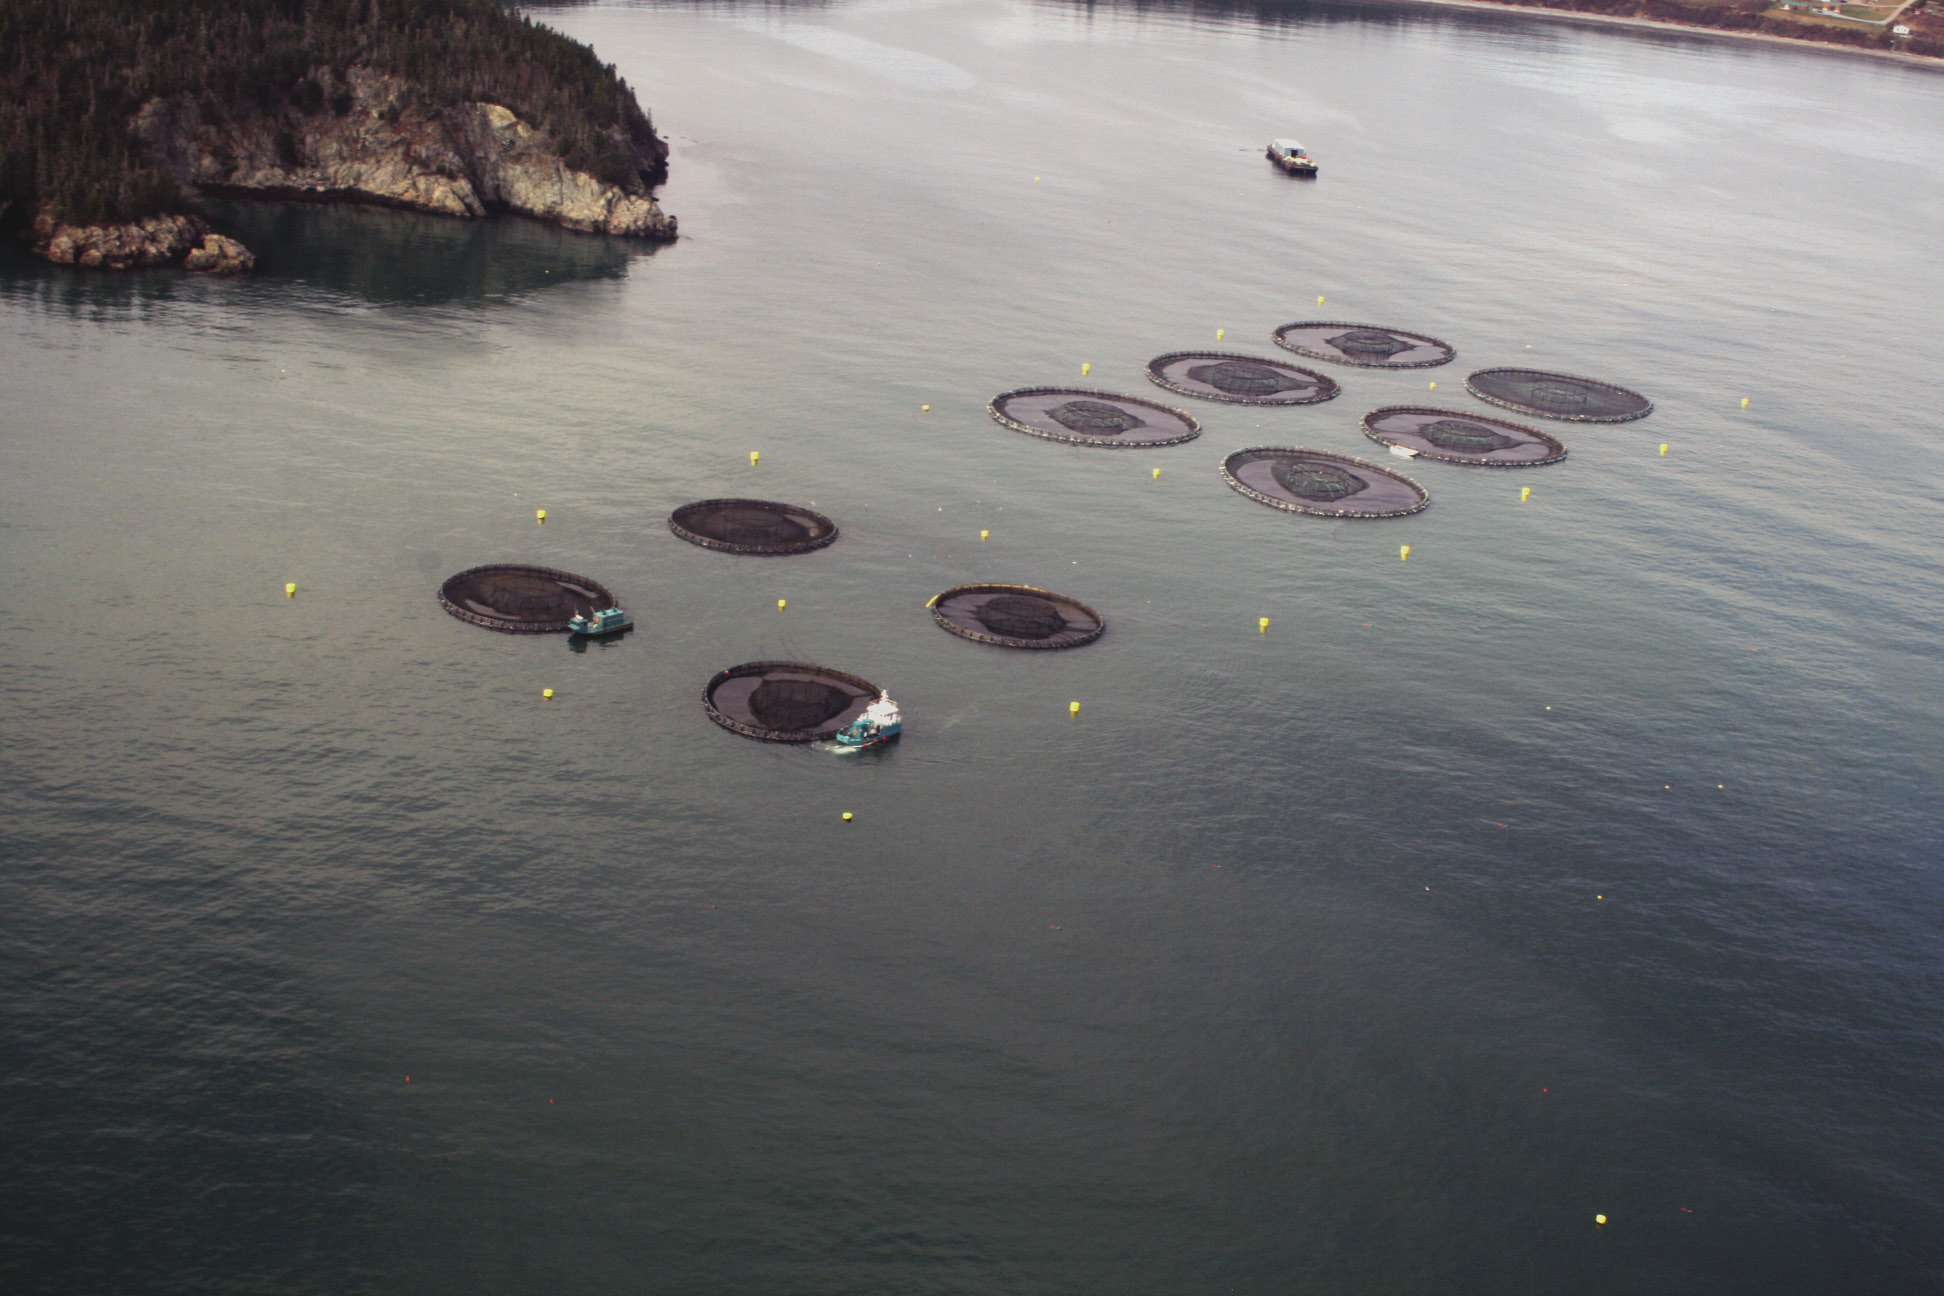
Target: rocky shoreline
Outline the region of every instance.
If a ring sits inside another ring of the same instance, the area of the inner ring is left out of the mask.
[[[1765,2],[1739,6],[1707,6],[1676,0],[1402,0],[1431,7],[1503,11],[1616,26],[1702,34],[1777,43],[1875,57],[1919,66],[1944,67],[1944,42],[1932,30],[1899,38],[1889,31],[1873,32],[1865,28],[1770,18]]]
[[[208,121],[190,99],[158,98],[143,105],[132,125],[133,133],[188,194],[364,202],[471,220],[506,211],[581,231],[665,241],[677,238],[677,221],[659,208],[648,182],[665,174],[666,148],[650,157],[616,128],[610,142],[635,154],[641,179],[629,186],[609,183],[567,165],[557,138],[490,101],[434,108],[403,78],[353,66],[342,78],[314,73],[314,111],[287,110],[234,120]],[[29,215],[30,244],[35,254],[59,264],[120,269],[172,265],[221,275],[247,272],[256,262],[250,251],[194,214],[165,214],[126,224],[74,224],[57,221],[42,206]]]
[[[255,256],[237,240],[212,231],[200,216],[164,215],[126,224],[78,225],[57,222],[43,211],[33,216],[30,245],[34,253],[53,263],[94,268],[126,269],[180,264],[190,270],[221,274],[241,274],[254,268]]]

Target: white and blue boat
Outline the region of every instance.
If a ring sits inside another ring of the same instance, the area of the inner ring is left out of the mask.
[[[1303,146],[1295,139],[1279,138],[1271,141],[1266,150],[1266,155],[1271,162],[1286,173],[1297,176],[1314,177],[1318,170],[1317,163],[1308,156]]]
[[[861,715],[849,725],[832,735],[832,741],[847,748],[860,749],[879,745],[897,738],[902,731],[901,712],[897,704],[881,691],[880,697],[869,705]]]

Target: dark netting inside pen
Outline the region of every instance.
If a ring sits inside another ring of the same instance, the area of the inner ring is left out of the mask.
[[[766,741],[807,742],[829,738],[855,720],[881,693],[871,682],[848,673],[806,663],[760,661],[735,666],[718,673],[709,682],[704,695],[705,710],[713,721],[739,734]]]
[[[1318,403],[1339,395],[1338,383],[1326,376],[1285,362],[1229,353],[1193,352],[1164,354],[1150,361],[1146,370],[1151,381],[1171,391],[1208,400],[1255,405],[1296,405]]]
[[[616,605],[610,592],[596,581],[575,574],[539,566],[502,564],[474,567],[448,578],[437,591],[440,604],[455,617],[487,628],[512,633],[568,632],[568,620]]]
[[[1428,493],[1417,483],[1397,473],[1360,459],[1302,448],[1265,447],[1239,451],[1224,460],[1223,475],[1230,486],[1250,498],[1279,509],[1318,516],[1353,518],[1399,517],[1421,510],[1429,501]]]
[[[839,536],[835,522],[812,509],[777,502],[748,499],[712,499],[684,505],[672,513],[668,523],[673,534],[696,545],[739,554],[778,555],[808,552],[831,544]]]
[[[1065,649],[1090,643],[1104,632],[1104,619],[1091,608],[1075,599],[1038,588],[1012,585],[981,584],[956,587],[937,596],[930,607],[936,621],[944,630],[978,642],[1025,649]]]
[[[1558,462],[1566,457],[1566,449],[1558,440],[1541,431],[1503,419],[1429,407],[1403,406],[1378,409],[1364,416],[1363,425],[1367,436],[1380,443],[1409,450],[1416,456],[1447,462],[1492,467],[1530,467]]]
[[[1193,415],[1152,401],[1101,391],[1055,388],[1031,388],[1008,392],[994,399],[988,408],[993,418],[1004,426],[1035,436],[1068,443],[1121,447],[1148,447],[1175,444],[1194,439],[1201,431]]]
[[[1466,387],[1477,397],[1495,405],[1533,415],[1568,421],[1599,422],[1621,422],[1641,418],[1651,412],[1654,406],[1646,397],[1618,385],[1579,376],[1518,368],[1505,368],[1480,371],[1469,376]]]
[[[1449,362],[1456,353],[1449,344],[1429,336],[1388,328],[1338,322],[1295,322],[1274,330],[1273,339],[1280,346],[1294,353],[1331,362],[1363,367],[1405,369],[1437,366]]]

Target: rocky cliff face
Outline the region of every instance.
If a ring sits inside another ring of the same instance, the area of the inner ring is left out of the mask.
[[[273,197],[365,201],[468,219],[504,210],[589,232],[672,241],[678,227],[650,195],[648,178],[663,172],[663,157],[646,155],[617,131],[611,143],[636,161],[633,183],[611,184],[566,164],[558,141],[499,104],[477,103],[441,108],[426,105],[403,79],[354,68],[341,80],[313,72],[325,89],[316,112],[289,110],[237,120],[207,121],[191,104],[162,98],[147,103],[135,121],[136,134],[177,179],[193,191]],[[214,234],[196,217],[164,215],[134,225],[75,227],[55,224],[43,214],[34,223],[36,252],[62,263],[116,267],[184,263],[192,269],[231,271],[250,268],[254,258],[238,243]]]
[[[661,157],[644,157],[623,137],[612,142],[636,155],[637,177],[632,185],[609,184],[565,164],[557,141],[498,104],[478,103],[443,109],[424,106],[403,79],[354,68],[341,83],[314,73],[324,83],[324,106],[314,113],[291,112],[239,122],[205,122],[190,108],[162,99],[145,106],[136,129],[182,183],[216,192],[374,201],[437,214],[471,218],[503,209],[581,230],[665,240],[675,238],[676,224],[650,197],[645,175],[661,171]]]

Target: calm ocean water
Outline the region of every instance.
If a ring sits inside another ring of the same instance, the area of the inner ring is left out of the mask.
[[[543,13],[619,65],[670,137],[682,243],[657,251],[510,222],[473,226],[349,209],[231,208],[265,268],[249,282],[64,273],[8,253],[0,266],[0,959],[0,1286],[13,1293],[1923,1293],[1944,1290],[1944,677],[1942,667],[1944,76],[1840,55],[1489,16],[1339,7],[1276,14],[972,0],[798,8],[593,5]],[[1341,524],[1276,514],[1223,488],[1218,461],[1245,444],[1297,444],[1365,455],[1364,411],[1430,397],[1464,406],[1467,371],[1510,362],[1609,377],[1658,402],[1644,423],[1557,430],[1571,459],[1527,474],[1414,465],[1434,504],[1401,522]],[[983,408],[1002,389],[1079,379],[1144,396],[1149,356],[1208,344],[1271,355],[1270,328],[1321,313],[1444,336],[1459,361],[1426,373],[1339,372],[1341,399],[1288,412],[1197,404],[1199,442],[1127,455],[1068,449],[1001,430]],[[820,660],[882,681],[908,710],[902,745],[854,760],[743,741],[707,723],[698,692],[720,666],[773,655]],[[607,648],[492,635],[442,614],[431,596],[447,573],[496,559],[560,564],[608,582],[643,628]],[[1050,585],[1105,612],[1108,636],[1074,654],[1010,654],[942,635],[923,604],[968,579]],[[663,524],[676,503],[737,492],[815,503],[845,527],[837,546],[798,560],[735,559],[679,544]],[[1259,149],[1294,133],[1323,161],[1314,185],[1272,173]]]

